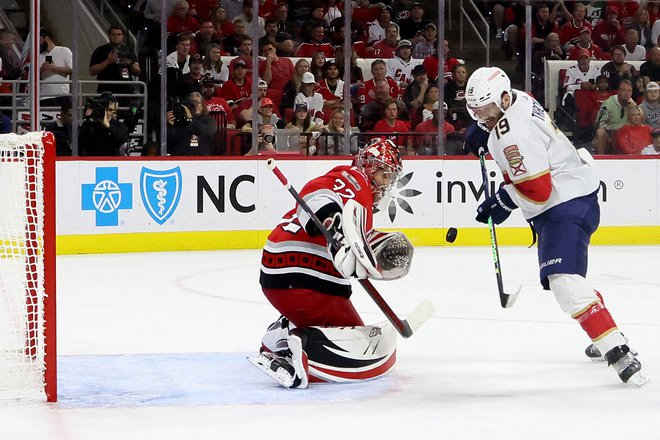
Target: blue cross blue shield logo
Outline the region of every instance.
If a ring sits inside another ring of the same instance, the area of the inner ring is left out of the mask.
[[[182,188],[182,177],[180,167],[167,170],[154,170],[143,167],[140,176],[140,191],[143,204],[148,213],[158,224],[162,225],[172,216],[176,209],[180,199]]]
[[[119,210],[132,209],[132,184],[128,183],[119,183],[118,174],[118,167],[97,167],[95,173],[95,183],[87,184],[82,184],[82,210],[92,210],[96,211],[96,226],[118,226],[119,222]]]

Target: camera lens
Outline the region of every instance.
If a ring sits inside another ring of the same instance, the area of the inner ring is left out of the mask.
[[[266,143],[274,143],[275,141],[275,136],[271,134],[265,134],[267,135],[263,135],[263,141]]]

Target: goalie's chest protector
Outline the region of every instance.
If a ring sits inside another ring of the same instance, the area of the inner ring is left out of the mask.
[[[262,254],[260,281],[262,287],[278,289],[299,288],[310,289],[329,294],[349,297],[351,293],[350,280],[343,278],[334,267],[331,256],[326,247],[326,238],[322,235],[310,236],[301,225],[294,208],[285,215],[269,236]],[[367,209],[366,230],[371,231],[373,222],[373,197],[367,176],[359,169],[348,166],[337,166],[323,176],[315,178],[303,187],[299,194],[309,203],[314,203],[307,197],[311,194],[322,194],[332,191],[342,203],[349,199],[354,199]]]

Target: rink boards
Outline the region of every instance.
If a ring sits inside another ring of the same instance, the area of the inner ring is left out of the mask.
[[[63,160],[57,162],[57,245],[59,254],[150,251],[258,248],[262,246],[269,232],[293,205],[292,197],[265,166],[265,159],[224,160],[159,158],[155,160],[129,158],[122,160]],[[470,158],[434,159],[405,159],[402,181],[374,218],[376,228],[403,230],[415,245],[448,245],[444,238],[447,227],[456,227],[460,231],[454,245],[489,245],[488,228],[474,221],[475,210],[482,195],[479,161]],[[601,181],[601,227],[593,239],[596,244],[660,244],[660,217],[659,212],[660,162],[654,158],[597,160]],[[305,159],[277,157],[281,170],[298,190],[310,179],[348,160]],[[532,242],[530,230],[518,209],[498,231],[498,238],[501,245],[528,245]],[[493,161],[487,161],[493,185],[499,185],[501,178]]]

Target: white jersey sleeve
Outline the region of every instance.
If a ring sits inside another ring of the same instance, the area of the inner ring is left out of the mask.
[[[559,204],[592,193],[597,190],[600,183],[594,168],[594,162],[589,153],[582,149],[578,152],[568,139],[556,126],[539,103],[526,93],[514,90],[515,99],[491,132],[488,141],[488,147],[490,152],[504,176],[505,182],[512,184],[504,186],[521,210],[525,218],[530,219]],[[547,175],[549,173],[549,197],[536,198],[534,185],[538,183],[539,187],[548,182]]]

